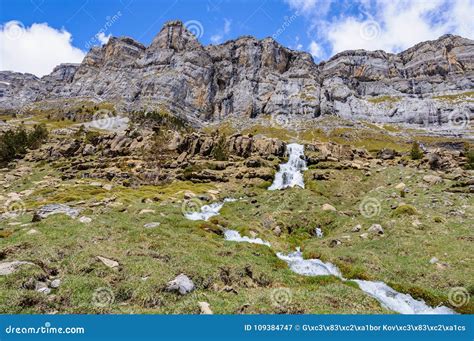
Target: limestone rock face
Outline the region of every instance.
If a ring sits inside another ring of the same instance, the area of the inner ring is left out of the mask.
[[[230,118],[246,120],[265,115],[295,115],[308,119],[327,114],[353,119],[362,119],[380,122],[396,122],[437,125],[448,122],[453,114],[473,118],[474,65],[474,41],[457,36],[445,35],[434,41],[423,42],[397,54],[375,51],[358,50],[342,52],[317,66],[308,53],[287,49],[270,38],[260,40],[246,36],[217,45],[204,46],[178,21],[167,22],[148,47],[128,37],[112,38],[104,46],[92,48],[80,64],[63,64],[56,67],[51,74],[38,79],[35,75],[0,71],[0,111],[26,111],[36,107],[62,107],[75,101],[112,102],[118,111],[166,110],[187,120],[197,126]]]

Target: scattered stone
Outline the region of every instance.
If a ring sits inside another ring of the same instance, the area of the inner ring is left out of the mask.
[[[440,260],[438,258],[434,257],[432,257],[429,262],[431,263],[429,264],[434,264],[438,262]]]
[[[34,229],[30,229],[30,230],[25,233],[29,235],[40,233],[38,231]]]
[[[412,226],[417,228],[418,227],[422,225],[422,223],[417,219],[416,219],[412,222]]]
[[[360,238],[364,239],[368,239],[368,235],[369,237],[368,233],[364,233],[360,235]]]
[[[443,179],[439,176],[433,175],[427,175],[423,177],[423,181],[431,185],[433,185],[437,184],[442,183]]]
[[[329,246],[331,247],[335,247],[342,244],[342,242],[341,241],[337,239],[333,239],[332,241],[331,239]]]
[[[153,213],[155,213],[155,210],[151,209],[142,209],[139,213],[139,215]]]
[[[449,266],[448,264],[444,263],[436,263],[436,268],[439,270],[446,270]]]
[[[108,191],[112,190],[113,186],[110,184],[105,184],[101,187],[104,189]]]
[[[34,265],[33,263],[25,261],[10,261],[8,262],[4,262],[0,263],[0,276],[4,275],[8,275],[15,272],[16,271],[23,265]]]
[[[85,216],[83,216],[79,218],[79,222],[87,224],[92,222],[92,218]]]
[[[384,231],[381,225],[379,224],[373,224],[368,230],[369,232],[374,233],[379,235],[383,235],[384,233]]]
[[[160,222],[152,222],[144,224],[144,228],[154,228],[159,226],[160,224]]]
[[[97,257],[102,263],[108,267],[113,268],[115,268],[119,266],[119,263],[117,261],[100,256],[97,256]]]
[[[359,232],[362,228],[361,224],[359,224],[355,226],[351,229],[351,232],[355,232],[353,233]]]
[[[316,227],[315,230],[316,237],[321,238],[323,237],[323,233],[321,229],[322,228]]]
[[[189,277],[184,274],[180,274],[173,280],[168,283],[167,288],[168,291],[176,291],[183,295],[193,291],[195,289],[195,285]]]
[[[33,217],[32,222],[37,222],[51,215],[58,214],[65,214],[74,219],[79,215],[79,209],[73,208],[67,205],[63,204],[49,204],[40,208],[35,212]]]
[[[326,204],[323,205],[322,208],[323,211],[335,211],[333,212],[337,211],[335,207],[331,205],[326,203]]]
[[[278,225],[273,229],[273,233],[277,236],[280,236],[282,232],[280,227]]]
[[[37,282],[35,287],[35,291],[45,294],[49,294],[51,291],[51,290],[45,282],[39,282],[41,281]]]
[[[209,303],[205,302],[198,302],[198,304],[200,308],[200,313],[206,315],[212,315],[213,313],[210,307]]]
[[[406,186],[404,183],[400,183],[394,187],[396,188],[394,189],[401,190],[399,191],[405,190]]]
[[[59,288],[60,284],[61,284],[61,280],[59,279],[55,279],[50,283],[50,287],[55,289]]]

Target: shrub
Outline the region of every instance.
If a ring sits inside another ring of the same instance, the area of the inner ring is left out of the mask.
[[[218,161],[227,161],[229,157],[226,142],[226,137],[225,135],[221,135],[218,140],[211,153],[213,158]]]
[[[423,158],[423,153],[418,142],[416,141],[414,141],[412,145],[411,152],[410,151],[411,159],[414,160],[418,160]]]
[[[467,161],[466,165],[466,169],[470,170],[474,170],[474,149],[471,149],[466,152]]]
[[[16,130],[9,130],[0,136],[0,163],[4,164],[25,155],[28,149],[36,149],[40,147],[42,143],[48,138],[48,132],[44,124],[40,125],[35,125],[33,130],[31,132],[27,132],[23,126]]]

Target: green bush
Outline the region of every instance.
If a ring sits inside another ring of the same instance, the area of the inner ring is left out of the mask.
[[[3,164],[7,163],[26,154],[27,149],[36,149],[40,147],[42,143],[48,138],[48,132],[44,124],[40,125],[35,125],[33,131],[27,132],[23,126],[16,130],[10,130],[1,135],[0,136],[0,163]]]
[[[221,135],[218,140],[211,153],[213,158],[218,161],[227,161],[229,157],[228,149],[226,144],[226,140],[227,140],[225,135]]]
[[[466,152],[467,160],[466,168],[470,170],[474,170],[474,149],[471,149]]]
[[[412,160],[418,160],[423,158],[423,153],[417,141],[414,141],[412,145],[412,146],[410,154]]]

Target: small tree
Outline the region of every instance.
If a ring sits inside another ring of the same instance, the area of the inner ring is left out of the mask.
[[[410,151],[411,159],[413,160],[417,160],[422,159],[424,154],[423,153],[418,142],[416,141],[414,141],[412,145],[411,152]]]
[[[226,141],[227,140],[225,135],[220,135],[218,139],[217,143],[212,150],[212,155],[215,160],[220,161],[227,161],[229,157],[227,148]]]

